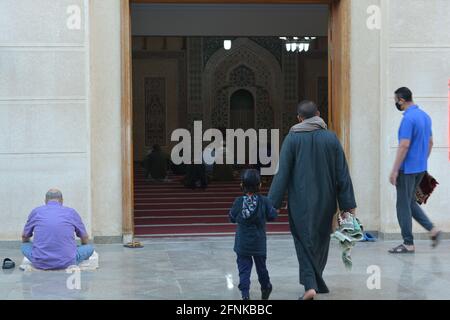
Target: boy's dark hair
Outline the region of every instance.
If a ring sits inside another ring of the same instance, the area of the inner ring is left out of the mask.
[[[298,104],[297,109],[297,115],[305,119],[308,119],[313,117],[317,115],[318,109],[317,105],[313,102],[308,100],[303,100]]]
[[[395,93],[399,99],[403,99],[407,102],[411,102],[413,99],[413,95],[410,89],[406,87],[401,87],[395,91]]]
[[[247,169],[242,172],[241,178],[242,188],[244,193],[255,193],[259,192],[260,183],[261,181],[259,172],[255,169]]]

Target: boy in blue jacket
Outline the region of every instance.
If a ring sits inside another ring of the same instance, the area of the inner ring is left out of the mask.
[[[267,253],[266,244],[266,221],[273,221],[277,216],[277,212],[267,197],[258,194],[261,185],[260,176],[257,170],[253,169],[244,170],[241,180],[241,185],[244,195],[236,199],[229,213],[230,222],[237,223],[234,250],[237,255],[237,262],[239,273],[240,282],[238,286],[241,292],[243,300],[250,300],[250,278],[253,262],[255,262],[256,269],[261,287],[261,300],[267,300],[272,292],[272,286],[266,264],[266,257]]]

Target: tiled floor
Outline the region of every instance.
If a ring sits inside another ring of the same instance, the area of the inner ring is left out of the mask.
[[[215,299],[239,299],[240,295],[237,287],[238,281],[232,237],[222,238],[158,239],[144,241],[145,247],[141,249],[129,249],[117,244],[113,245],[95,245],[100,257],[100,270],[82,272],[80,280],[81,289],[68,290],[67,283],[71,275],[61,271],[22,272],[19,268],[0,272],[0,299]],[[317,296],[319,300],[326,299],[450,299],[450,241],[443,241],[437,249],[431,249],[429,241],[417,241],[415,255],[390,255],[386,251],[399,242],[380,242],[373,243],[358,243],[352,254],[354,265],[352,272],[346,271],[340,259],[339,246],[333,241],[324,277],[331,291],[330,294]],[[268,266],[274,289],[271,299],[296,299],[304,292],[298,281],[298,265],[291,236],[270,236],[268,242]],[[380,271],[380,289],[369,289],[367,283],[375,283],[366,269],[370,266],[378,266]],[[18,265],[22,259],[18,249],[8,249],[0,247],[0,258],[11,257]],[[256,274],[253,271],[251,296],[256,300],[260,295]]]

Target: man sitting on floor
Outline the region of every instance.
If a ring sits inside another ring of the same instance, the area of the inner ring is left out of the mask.
[[[56,189],[52,189],[47,192],[45,200],[46,205],[35,208],[29,216],[23,232],[22,239],[23,243],[21,249],[24,256],[29,260],[35,268],[47,270],[64,269],[72,265],[78,264],[87,259],[93,254],[94,250],[93,246],[88,243],[88,235],[80,216],[74,209],[63,206],[63,200],[62,193]],[[82,245],[77,247],[74,235],[75,233],[81,240]],[[29,242],[31,237],[33,237],[33,242]]]

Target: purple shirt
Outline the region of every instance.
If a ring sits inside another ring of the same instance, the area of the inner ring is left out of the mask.
[[[74,209],[64,206],[56,201],[50,201],[45,205],[34,209],[30,214],[24,229],[23,236],[28,237],[33,236],[32,263],[36,268],[43,269],[63,269],[75,264],[76,260],[77,247],[74,234],[81,238],[87,236],[87,232],[79,214]]]

